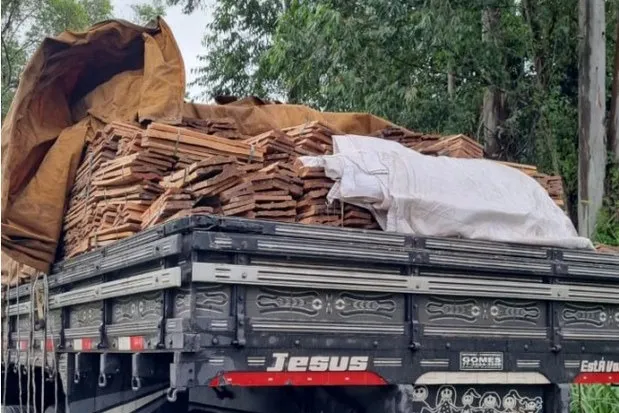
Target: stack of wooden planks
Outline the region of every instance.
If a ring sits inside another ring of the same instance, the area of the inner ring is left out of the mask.
[[[304,124],[289,128],[283,129],[286,134],[292,138],[295,144],[295,151],[297,155],[304,156],[324,155],[333,153],[333,148],[332,135],[343,134],[332,129],[320,122],[316,121],[312,121]]]
[[[195,199],[209,199],[217,196],[224,191],[233,187],[241,183],[243,172],[236,164],[237,159],[234,156],[218,155],[206,157],[202,160],[163,178],[160,184],[165,188],[181,188],[187,190],[193,195]]]
[[[141,148],[149,149],[178,159],[175,169],[182,169],[213,155],[232,156],[243,162],[263,162],[263,151],[240,140],[234,140],[206,134],[185,128],[156,123],[151,123],[146,130],[141,140]]]
[[[241,135],[234,121],[227,119],[205,120],[184,118],[180,126],[152,123],[145,128],[129,123],[113,122],[96,133],[92,141],[88,142],[71,191],[64,223],[64,256],[68,257],[131,235],[137,232],[173,219],[203,213],[303,223],[362,228],[380,228],[369,210],[349,204],[327,203],[327,195],[335,183],[326,176],[322,168],[304,167],[296,160],[300,156],[324,155],[333,153],[332,135],[341,133],[320,122],[311,122],[281,130],[273,130],[251,137]],[[463,135],[442,136],[419,133],[391,126],[375,135],[396,142],[425,154],[466,158],[483,158],[483,149],[478,143]],[[527,165],[506,164],[517,168],[538,181],[559,205],[564,204],[561,178],[539,173],[535,167]]]
[[[215,119],[202,119],[187,117],[183,117],[180,126],[200,132],[204,134],[230,139],[242,139],[243,137],[239,131],[235,121],[232,119],[227,118]]]
[[[299,161],[295,165],[298,172],[298,176],[302,180],[303,186],[303,193],[297,204],[296,211],[298,222],[306,224],[320,224],[338,226],[341,224],[339,205],[329,205],[327,201],[327,195],[334,183],[331,179],[327,178],[323,168],[317,167],[304,167]]]
[[[295,222],[296,210],[296,199],[302,195],[303,191],[302,187],[303,181],[296,176],[296,172],[290,163],[279,161],[271,164],[251,174],[244,180],[244,184],[249,191],[253,192],[251,196],[253,208],[253,213],[248,214],[248,216],[261,219],[276,220],[286,222]]]
[[[333,186],[334,182],[326,176],[323,168],[302,166],[301,162],[296,162],[295,167],[297,173],[303,184],[303,193],[298,202],[296,210],[298,222],[308,224],[318,224],[334,226],[339,226],[359,228],[378,228],[378,225],[373,216],[370,212],[360,207],[349,204],[342,204],[337,201],[331,204],[328,203],[327,196],[330,190]]]
[[[504,165],[517,169],[534,179],[545,189],[556,204],[563,209],[565,208],[563,184],[561,176],[549,175],[539,172],[536,166],[532,165],[514,163],[510,162],[498,162]]]
[[[216,210],[212,207],[206,206],[198,206],[200,207],[193,206],[195,207],[184,209],[179,211],[175,214],[164,220],[161,222],[163,223],[177,219],[182,218],[203,214],[214,214]]]
[[[173,216],[183,210],[191,210],[193,206],[194,202],[193,194],[189,191],[179,188],[168,188],[152,203],[150,207],[143,212],[140,218],[142,230],[159,224],[165,222]]]
[[[117,151],[116,156],[126,155],[137,152],[142,148],[139,148],[139,143],[143,129],[138,125],[120,122],[113,122],[108,125],[104,129],[112,127],[113,133],[116,134],[118,141]],[[135,147],[136,143],[138,147]]]
[[[342,223],[344,227],[354,228],[373,229],[381,229],[371,212],[364,208],[355,205],[349,204],[345,204],[343,211]]]
[[[564,196],[562,180],[561,176],[554,176],[548,175],[541,173],[537,173],[532,176],[548,193],[550,197],[554,200],[557,205],[563,208],[564,206]]]
[[[158,183],[172,167],[175,161],[172,157],[166,157],[162,155],[155,156],[145,152],[140,152],[129,155],[121,156],[109,161],[104,162],[92,176],[93,199],[96,203],[94,213],[94,221],[96,228],[90,237],[89,246],[98,247],[134,234],[142,230],[142,215],[155,201],[163,191]]]
[[[425,134],[419,132],[415,132],[399,127],[389,127],[376,132],[374,136],[384,139],[391,140],[399,143],[408,148],[421,152],[427,148],[436,144],[442,138],[439,135]]]
[[[596,251],[600,253],[604,253],[608,254],[619,255],[619,246],[613,246],[601,244],[596,244],[595,247]]]
[[[411,131],[398,127],[389,127],[376,133],[375,136],[385,139],[395,141],[410,149],[417,151],[423,154],[435,156],[446,156],[460,158],[479,159],[484,157],[483,147],[476,141],[462,134],[445,136],[426,134]]]
[[[75,180],[69,195],[68,205],[63,224],[63,249],[62,253],[68,256],[72,256],[85,251],[89,248],[88,239],[94,228],[95,211],[94,190],[91,184],[94,175],[102,164],[115,158],[121,138],[127,133],[132,133],[130,125],[113,122],[101,130],[97,131],[92,141],[86,144],[83,159],[77,170]]]
[[[426,146],[425,144],[428,140],[424,141],[423,144],[417,145],[417,150],[421,153],[428,155],[441,156],[445,156],[457,158],[476,159],[480,159],[484,157],[484,152],[483,148],[479,143],[464,135],[460,134],[458,135],[446,136],[437,140],[431,145]]]
[[[276,162],[289,162],[294,161],[295,156],[295,142],[290,136],[283,132],[278,130],[270,130],[270,131],[245,139],[244,142],[261,150],[264,154],[264,160],[265,164],[270,164]]]

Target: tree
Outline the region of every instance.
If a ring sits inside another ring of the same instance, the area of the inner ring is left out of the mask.
[[[111,17],[112,11],[110,0],[2,0],[2,118],[2,120],[8,111],[19,82],[19,76],[29,58],[43,39],[48,36],[56,35],[65,30],[82,30],[97,22]]]
[[[497,85],[491,84],[486,87],[484,92],[482,113],[481,114],[481,122],[483,130],[483,140],[486,154],[491,157],[497,157],[500,150],[497,137],[500,127],[504,122],[507,116],[505,107],[506,105],[506,97],[504,91],[500,89]],[[501,9],[489,6],[484,8],[481,15],[482,23],[482,41],[491,45],[499,41],[500,35],[500,27]]]
[[[606,161],[606,150],[604,121],[606,112],[605,83],[606,72],[605,57],[605,6],[603,1],[579,0],[579,22],[581,37],[579,57],[579,156],[578,225],[579,233],[584,236],[592,235],[596,227],[596,220],[603,203]]]
[[[144,3],[134,4],[130,6],[134,14],[132,21],[137,24],[144,25],[160,16],[165,16],[165,5],[163,0],[154,0],[148,3]]]
[[[278,93],[276,89],[272,87],[261,63],[261,58],[271,44],[271,38],[278,20],[284,9],[284,3],[280,0],[251,0],[240,2],[233,0],[221,0],[216,3],[213,12],[213,22],[207,25],[207,33],[203,42],[207,52],[197,58],[204,65],[196,71],[196,79],[193,84],[209,91],[202,96],[208,98],[219,95],[239,94],[244,95],[259,95],[263,96]],[[188,0],[184,9],[193,9],[199,5],[199,1]]]
[[[615,21],[615,42],[613,68],[611,98],[611,107],[608,120],[607,137],[607,143],[608,151],[611,155],[613,162],[619,164],[619,13],[615,13],[617,14]]]

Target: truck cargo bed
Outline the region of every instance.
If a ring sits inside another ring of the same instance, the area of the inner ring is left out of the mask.
[[[523,395],[530,386],[602,380],[619,382],[619,257],[595,252],[455,239],[427,238],[376,231],[310,226],[204,215],[177,220],[56,265],[47,279],[49,291],[47,320],[39,320],[37,308],[30,308],[30,285],[9,289],[6,325],[9,363],[25,364],[28,351],[41,363],[44,348],[50,376],[56,363],[68,401],[78,411],[101,411],[115,404],[111,396],[123,390],[140,395],[165,390],[170,401],[181,395],[196,405],[213,403],[205,393],[191,391],[205,385],[215,388],[290,386],[376,386],[413,385],[430,387],[440,385],[500,386],[506,393],[521,385]]]

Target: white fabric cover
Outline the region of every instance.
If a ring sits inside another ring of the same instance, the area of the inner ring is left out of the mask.
[[[329,203],[336,199],[370,209],[383,230],[425,236],[459,236],[463,238],[543,245],[570,248],[594,248],[590,240],[579,236],[570,220],[534,179],[515,169],[489,160],[425,156],[394,142],[376,138],[352,135],[334,136],[334,155],[300,158],[305,166],[323,166],[328,177],[337,181],[328,195]]]

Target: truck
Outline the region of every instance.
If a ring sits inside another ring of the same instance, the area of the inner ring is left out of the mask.
[[[73,412],[169,412],[266,413],[278,412],[567,413],[571,384],[619,384],[619,256],[590,251],[453,238],[427,237],[380,231],[306,225],[211,215],[196,215],[167,222],[100,249],[54,264],[52,271],[18,287],[3,289],[3,399],[6,411]]]

